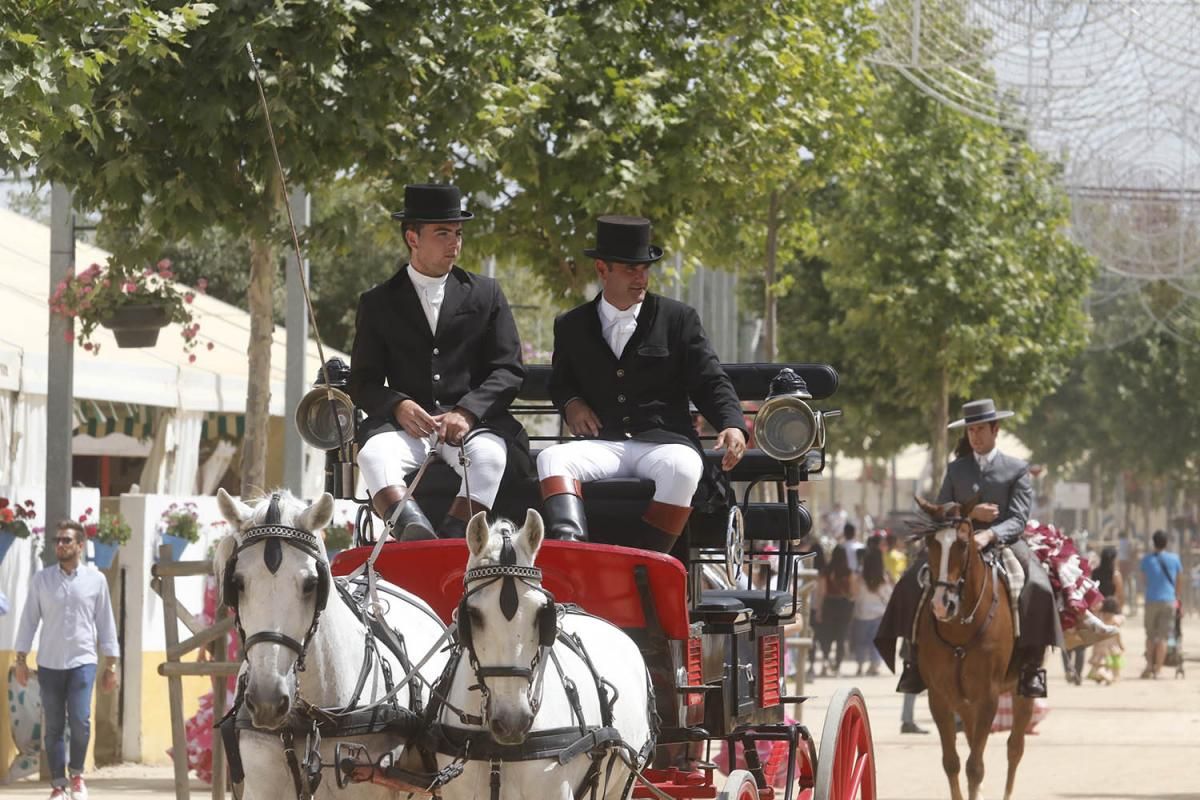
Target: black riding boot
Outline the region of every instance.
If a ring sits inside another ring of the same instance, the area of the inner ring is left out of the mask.
[[[413,541],[433,539],[437,538],[428,519],[415,500],[410,498],[403,503],[396,503],[388,509],[385,523],[395,539],[402,541]]]
[[[1017,689],[1019,695],[1031,698],[1047,698],[1046,672],[1042,667],[1044,648],[1038,647],[1018,651],[1018,658],[1020,665],[1020,670]]]
[[[901,675],[895,691],[902,693],[918,694],[926,690],[926,686],[919,672],[916,645],[908,647],[908,658],[904,661]]]
[[[464,520],[450,515],[446,515],[439,529],[440,537],[446,539],[460,539],[465,538],[465,532],[469,520]]]
[[[588,528],[582,498],[575,494],[563,493],[544,498],[542,505],[546,538],[558,540],[588,542]]]

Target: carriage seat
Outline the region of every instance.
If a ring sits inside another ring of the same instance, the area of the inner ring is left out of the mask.
[[[729,589],[717,590],[702,591],[699,608],[740,606],[751,610],[755,619],[760,620],[790,616],[792,612],[793,596],[791,592],[773,589],[769,591],[758,589]]]

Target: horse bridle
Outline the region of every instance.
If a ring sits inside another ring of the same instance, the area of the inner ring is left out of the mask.
[[[331,577],[317,538],[313,533],[280,523],[279,493],[272,495],[265,522],[247,529],[226,565],[221,580],[225,603],[234,611],[236,628],[241,646],[242,659],[247,660],[250,647],[263,642],[283,645],[297,654],[296,671],[303,671],[307,649],[317,629],[320,617],[327,603],[331,585]],[[239,555],[247,548],[264,542],[264,561],[271,573],[275,573],[282,562],[282,545],[287,544],[314,558],[316,564],[318,581],[313,619],[301,642],[278,631],[259,631],[247,637],[241,623],[235,572]]]
[[[483,712],[486,719],[490,694],[486,679],[513,677],[524,679],[530,683],[527,693],[532,711],[536,716],[541,700],[541,681],[546,661],[543,654],[546,649],[553,646],[558,634],[558,607],[552,594],[541,586],[542,572],[538,567],[517,565],[515,551],[510,533],[502,531],[503,541],[499,564],[477,567],[466,571],[464,578],[465,593],[459,604],[456,615],[457,644],[466,651],[477,682],[473,689],[477,689],[484,695]],[[468,598],[497,582],[503,581],[499,600],[500,610],[510,621],[516,613],[519,601],[516,585],[517,581],[541,593],[548,601],[538,612],[538,647],[528,667],[517,665],[481,665],[476,655],[468,610]]]
[[[937,580],[926,584],[935,589],[940,587],[954,591],[961,602],[968,572],[972,548],[969,542],[965,542],[959,578],[955,581]],[[973,623],[983,601],[986,589],[986,583],[981,587],[975,606],[967,617],[962,617],[962,612],[965,606],[960,607],[959,612],[945,620],[938,620],[939,622],[963,625],[969,625]],[[955,528],[963,522],[965,518],[953,520]],[[927,574],[932,571],[927,563],[926,568]],[[985,569],[988,564],[985,560]]]

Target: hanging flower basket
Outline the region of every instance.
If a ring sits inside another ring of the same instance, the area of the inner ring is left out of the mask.
[[[192,304],[196,292],[175,283],[170,264],[165,258],[154,267],[137,268],[112,258],[105,267],[94,264],[78,274],[73,273],[58,284],[50,301],[51,311],[78,324],[78,336],[74,323],[66,335],[67,340],[75,342],[93,354],[98,353],[100,344],[92,339],[97,326],[105,326],[113,331],[119,347],[150,347],[156,344],[159,330],[172,322],[180,324],[184,351],[189,354],[189,362],[194,362],[199,330]],[[196,291],[203,292],[207,282],[200,279]]]
[[[120,348],[139,348],[152,347],[156,344],[160,330],[171,321],[171,309],[163,304],[127,304],[116,309],[100,321],[102,325],[112,330]]]

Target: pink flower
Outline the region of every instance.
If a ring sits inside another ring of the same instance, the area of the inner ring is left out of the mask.
[[[154,274],[154,270],[148,267],[143,269],[143,275],[145,276],[149,276],[153,274]]]
[[[208,284],[207,278],[200,278],[197,282],[197,288],[202,294],[206,291]]]
[[[195,362],[197,358],[195,354],[190,354],[188,359],[189,363],[193,363]]]
[[[93,350],[93,344],[90,342],[83,344],[84,349],[89,352]]]
[[[171,261],[166,258],[162,258],[157,264],[157,268],[160,272],[169,269],[171,265]]]
[[[195,298],[195,294],[190,292],[184,294],[184,301],[189,304],[193,302]]]
[[[135,282],[131,281],[126,281],[122,286],[122,291],[126,293],[135,293],[137,290],[137,286]]]
[[[64,340],[68,343],[73,343],[75,339],[75,335],[73,330],[68,330],[64,335]]]
[[[207,349],[211,351],[212,350],[214,349],[214,343],[210,341],[210,342],[207,343]]]

